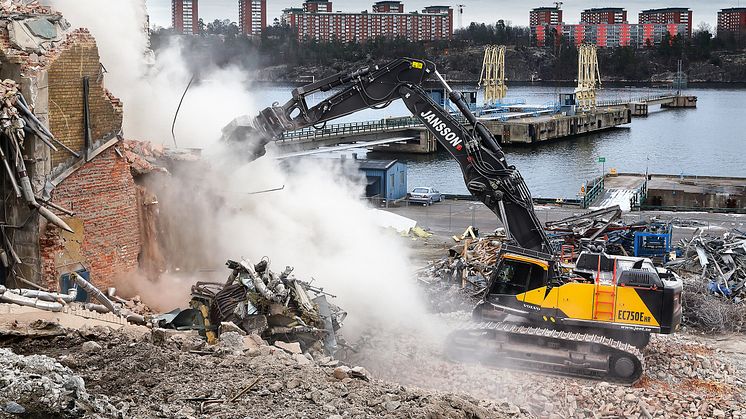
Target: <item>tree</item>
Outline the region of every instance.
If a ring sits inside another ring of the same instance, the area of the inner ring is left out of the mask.
[[[240,34],[240,30],[238,26],[235,22],[232,22],[228,19],[221,20],[216,18],[213,22],[207,24],[206,28],[204,33],[211,35],[220,35],[230,37],[235,37]]]

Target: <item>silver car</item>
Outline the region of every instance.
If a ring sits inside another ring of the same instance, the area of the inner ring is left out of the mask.
[[[430,205],[435,202],[441,202],[443,198],[442,194],[437,190],[433,188],[429,187],[415,187],[409,195],[408,199],[410,203],[422,203],[424,207],[424,205]]]

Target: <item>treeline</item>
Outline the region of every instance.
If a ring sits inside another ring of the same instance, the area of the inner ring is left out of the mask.
[[[259,38],[242,36],[236,23],[225,20],[217,20],[209,23],[200,22],[201,36],[178,36],[195,72],[209,62],[219,66],[238,65],[248,69],[286,68],[286,79],[291,79],[301,73],[319,76],[359,66],[363,63],[378,62],[403,56],[435,60],[441,69],[462,73],[459,78],[478,78],[482,60],[476,57],[484,46],[490,44],[509,45],[512,64],[521,67],[521,74],[513,74],[513,79],[525,79],[534,73],[545,79],[572,79],[577,71],[577,48],[563,37],[550,33],[547,38],[547,47],[531,48],[529,28],[513,26],[502,21],[492,24],[473,24],[455,31],[452,41],[411,42],[404,38],[377,38],[359,43],[335,40],[330,42],[299,41],[292,29],[276,20]],[[676,70],[677,60],[682,60],[685,70],[693,63],[707,63],[719,67],[723,51],[730,52],[742,50],[745,46],[733,37],[714,37],[708,25],[700,25],[691,38],[665,37],[661,44],[637,49],[628,47],[599,49],[599,62],[604,76],[630,80],[646,80],[661,69]],[[174,38],[173,31],[159,28],[151,33],[151,46],[157,51]]]

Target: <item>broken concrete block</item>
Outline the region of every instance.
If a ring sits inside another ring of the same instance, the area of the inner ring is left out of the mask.
[[[220,350],[224,352],[234,353],[236,354],[243,353],[243,348],[244,342],[242,336],[236,332],[228,332],[220,335],[219,342]]]
[[[294,354],[293,357],[298,364],[301,365],[307,365],[311,364],[311,361],[305,356],[301,353],[297,354]]]
[[[352,378],[356,378],[361,379],[366,381],[370,381],[370,375],[368,371],[364,368],[360,366],[356,366],[350,370],[349,375]]]
[[[287,352],[291,354],[302,354],[302,351],[299,343],[298,342],[294,342],[290,343],[281,341],[276,341],[274,344],[275,347],[282,349]]]
[[[93,341],[88,341],[82,344],[82,351],[89,354],[98,352],[102,349],[101,345]]]
[[[235,332],[239,334],[240,335],[246,335],[246,332],[242,330],[239,326],[232,322],[221,322],[220,326],[219,331],[221,335],[228,332]]]

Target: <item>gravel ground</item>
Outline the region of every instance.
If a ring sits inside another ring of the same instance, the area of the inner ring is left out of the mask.
[[[85,417],[182,418],[366,418],[370,417],[449,418],[499,418],[530,417],[525,410],[506,402],[481,401],[465,394],[447,394],[407,387],[376,379],[363,369],[353,369],[357,374],[337,365],[338,361],[327,359],[312,361],[305,356],[271,346],[235,347],[235,339],[225,339],[228,344],[209,349],[198,339],[188,336],[155,335],[135,336],[102,328],[96,328],[50,339],[16,340],[9,346],[18,354],[43,354],[46,362],[54,364],[68,376],[76,375],[84,380],[87,392],[115,406],[107,413],[91,408],[53,414],[23,399],[14,400],[13,393],[0,392],[0,403],[16,402],[38,417],[79,417],[85,412]],[[13,374],[4,363],[2,375]],[[75,392],[70,396],[75,402]]]
[[[686,333],[653,336],[650,344],[644,351],[646,370],[641,381],[631,387],[593,381],[495,369],[477,365],[457,364],[444,360],[441,344],[434,339],[428,340],[416,331],[376,331],[375,335],[367,336],[357,353],[349,355],[350,361],[365,366],[374,376],[406,385],[451,392],[464,392],[480,399],[508,399],[512,402],[524,407],[537,417],[565,418],[602,417],[746,417],[746,355],[742,351],[746,338],[742,335],[735,335],[715,341],[711,338]],[[439,316],[444,324],[469,314],[463,312]]]

